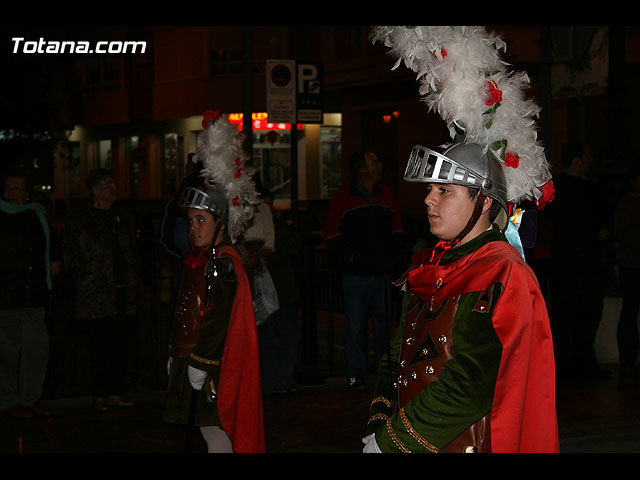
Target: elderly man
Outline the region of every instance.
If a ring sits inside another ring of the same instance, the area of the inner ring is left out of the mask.
[[[91,349],[91,385],[95,408],[101,412],[111,406],[128,406],[132,404],[122,398],[125,379],[127,345],[133,331],[132,327],[136,313],[136,291],[140,281],[139,258],[136,241],[134,222],[130,215],[116,211],[111,207],[118,197],[118,190],[110,171],[100,169],[91,171],[86,181],[87,189],[91,196],[91,203],[89,208],[71,214],[66,222],[63,243],[65,267],[74,281],[74,299],[75,321],[86,328],[89,334]]]

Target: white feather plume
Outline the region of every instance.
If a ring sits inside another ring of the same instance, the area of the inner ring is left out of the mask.
[[[506,51],[506,44],[498,35],[488,32],[483,26],[378,26],[373,28],[371,37],[374,43],[378,40],[390,49],[389,54],[396,59],[394,70],[402,63],[416,73],[420,87],[419,92],[429,109],[438,113],[447,124],[452,139],[461,131],[468,142],[477,143],[493,150],[503,163],[507,184],[507,200],[516,204],[525,199],[537,201],[542,195],[541,188],[552,178],[544,151],[537,137],[536,121],[540,108],[523,94],[529,85],[529,79],[525,72],[508,72],[508,64],[501,59],[500,50]],[[490,81],[502,93],[502,99],[497,106],[487,104],[490,97],[488,90]],[[520,159],[517,168],[505,162],[505,154],[515,154]]]
[[[253,215],[255,205],[259,203],[258,195],[252,178],[253,172],[245,166],[247,158],[242,146],[244,136],[228,120],[227,115],[221,115],[214,121],[210,121],[198,136],[197,143],[197,149],[194,161],[201,161],[203,165],[201,174],[207,181],[223,186],[228,203],[229,216],[227,231],[233,243],[243,232]]]

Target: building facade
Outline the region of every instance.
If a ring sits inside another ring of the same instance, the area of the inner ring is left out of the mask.
[[[59,145],[53,167],[52,195],[72,199],[86,196],[83,180],[91,169],[98,167],[112,168],[123,196],[136,199],[163,199],[174,195],[183,176],[188,155],[195,150],[203,110],[214,109],[228,114],[248,134],[243,118],[252,115],[250,154],[258,175],[276,194],[277,202],[284,206],[300,201],[326,200],[347,177],[346,160],[356,148],[374,148],[385,163],[384,181],[397,192],[401,209],[409,214],[421,214],[421,189],[415,185],[399,184],[408,154],[415,143],[436,146],[450,139],[442,121],[420,101],[415,75],[402,66],[394,71],[385,47],[368,40],[369,26],[152,26],[103,28],[98,32],[82,31],[86,38],[146,42],[145,51],[74,57],[74,80],[68,87],[66,97],[73,107],[69,116],[73,121],[68,140]],[[561,145],[571,134],[593,139],[596,149],[606,144],[606,117],[593,113],[610,103],[610,85],[598,85],[587,92],[552,86],[554,80],[574,84],[575,79],[557,74],[557,67],[569,64],[566,59],[557,59],[562,45],[575,45],[580,33],[570,28],[560,31],[538,26],[494,26],[508,44],[504,59],[519,70],[526,70],[532,80],[530,92],[542,106],[541,131],[550,162],[557,167]],[[266,60],[283,59],[322,65],[322,123],[300,123],[293,126],[269,122],[266,89]],[[622,65],[636,65],[636,31],[625,29]],[[596,36],[590,29],[583,43],[593,50]],[[607,43],[599,53],[610,63]]]

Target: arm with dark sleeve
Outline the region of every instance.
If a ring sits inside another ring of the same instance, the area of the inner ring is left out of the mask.
[[[390,202],[393,210],[392,225],[392,233],[397,234],[404,235],[404,229],[402,219],[397,201],[397,200],[392,193],[390,196]]]
[[[273,217],[275,232],[275,243],[276,249],[268,258],[268,263],[278,264],[279,265],[289,263],[293,257],[298,254],[302,247],[302,238],[298,232],[293,228],[282,218]]]
[[[403,222],[395,196],[391,195],[391,199],[393,211],[392,224],[392,246],[393,250],[396,254],[394,269],[399,267],[401,271],[410,265],[409,257],[410,255],[405,246],[406,239]]]
[[[141,263],[140,254],[138,249],[137,236],[137,229],[134,217],[130,215],[123,216],[123,221],[126,226],[126,238],[122,247],[126,248],[128,260],[128,266],[132,280],[132,284],[137,285],[141,284]]]
[[[51,276],[55,278],[60,271],[62,263],[62,248],[59,234],[58,229],[53,226],[47,216],[47,223],[49,231],[49,259],[51,272]]]
[[[405,293],[403,297],[402,306],[402,314],[394,338],[391,339],[389,352],[383,355],[379,363],[378,371],[373,396],[370,407],[370,415],[367,426],[367,435],[373,433],[386,423],[387,419],[393,415],[393,404],[395,393],[394,385],[397,375],[397,367],[401,346],[407,305],[410,297],[410,293]]]
[[[637,251],[636,243],[640,229],[640,223],[637,218],[637,213],[634,208],[635,202],[631,202],[631,197],[627,196],[617,205],[614,215],[614,231],[615,239],[618,243],[621,254],[621,258],[626,260],[631,252]]]
[[[67,221],[62,236],[62,251],[65,270],[73,277],[77,277],[88,272],[88,268],[91,263],[89,258],[90,254],[88,249],[83,248],[82,243],[85,237],[80,226],[80,220],[77,217],[73,220]]]
[[[402,409],[391,416],[386,424],[376,430],[376,440],[380,449],[384,452],[412,451],[423,452],[435,452],[445,447],[461,433],[491,410],[495,385],[501,359],[501,345],[492,324],[492,317],[496,296],[488,313],[475,312],[471,310],[478,299],[479,293],[469,293],[463,295],[460,299],[454,323],[452,353],[454,358],[444,363],[444,370],[436,381],[430,383]]]
[[[211,301],[209,309],[205,312],[195,345],[188,363],[194,367],[212,374],[216,382],[219,375],[226,337],[237,286],[237,281],[235,277],[231,279],[221,277],[216,280],[213,288]],[[221,261],[230,263],[230,260],[222,258]]]
[[[347,264],[351,253],[348,243],[341,230],[341,224],[345,213],[343,200],[344,194],[342,190],[337,190],[330,201],[326,216],[324,232],[324,236],[325,242],[334,260],[339,264]]]

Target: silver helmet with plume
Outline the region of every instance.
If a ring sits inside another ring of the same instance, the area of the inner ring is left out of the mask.
[[[244,231],[253,216],[254,208],[259,202],[253,178],[253,170],[246,166],[246,155],[242,147],[244,136],[228,120],[227,116],[217,111],[208,110],[204,113],[203,130],[198,136],[196,153],[192,160],[194,162],[201,162],[203,166],[201,173],[205,186],[199,189],[192,187],[185,188],[179,196],[178,205],[183,208],[192,208],[204,210],[212,214],[216,220],[221,221],[226,225],[226,230],[233,244]]]

